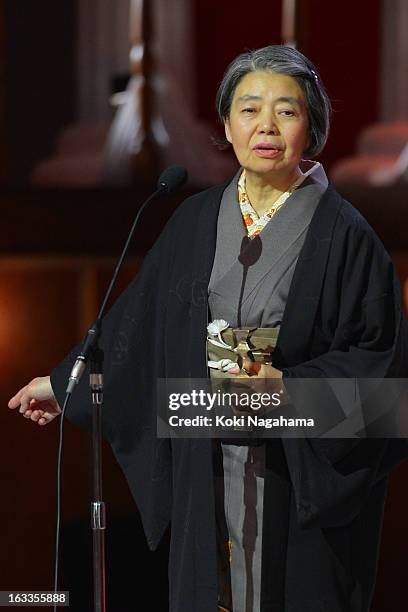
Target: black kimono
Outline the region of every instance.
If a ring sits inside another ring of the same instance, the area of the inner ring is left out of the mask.
[[[105,318],[101,344],[105,351],[105,390],[103,420],[104,432],[123,470],[140,511],[149,547],[154,550],[171,521],[170,574],[170,612],[215,612],[217,605],[217,584],[212,445],[209,439],[157,439],[156,434],[156,378],[207,378],[206,333],[208,305],[207,290],[214,257],[218,211],[225,184],[190,197],[178,208],[145,260],[142,269]],[[375,578],[376,560],[388,470],[408,456],[406,441],[383,439],[298,439],[270,440],[266,443],[261,612],[362,612],[368,610]],[[391,262],[375,234],[358,212],[329,185],[317,206],[295,267],[273,363],[287,377],[366,377],[403,376],[403,335],[399,285]],[[80,425],[90,428],[90,410],[86,376],[82,378],[67,416]],[[62,402],[71,365],[78,352],[76,348],[52,373],[52,384],[57,398]]]

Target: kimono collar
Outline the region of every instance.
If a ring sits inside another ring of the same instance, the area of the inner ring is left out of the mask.
[[[271,206],[265,213],[259,215],[252,206],[246,191],[246,169],[240,170],[237,186],[238,190],[238,200],[244,224],[246,228],[248,235],[251,239],[260,233],[269,221],[298,187],[304,182],[307,177],[310,177],[311,182],[319,183],[326,189],[328,185],[328,181],[322,166],[319,162],[315,162],[303,159],[300,165],[301,174],[296,180]]]

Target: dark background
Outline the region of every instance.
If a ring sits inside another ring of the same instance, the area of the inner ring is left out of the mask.
[[[1,185],[0,268],[1,448],[0,473],[2,488],[0,511],[3,538],[0,555],[0,590],[52,589],[55,510],[55,464],[57,444],[57,423],[42,429],[6,409],[8,398],[34,376],[46,375],[82,335],[95,313],[118,251],[138,204],[148,191],[150,184],[130,189],[33,192],[27,180],[33,163],[52,153],[56,132],[76,117],[75,80],[76,3],[71,0],[6,0],[0,4],[1,81],[0,104],[0,179]],[[381,37],[380,2],[305,0],[299,2],[298,47],[318,66],[335,108],[331,136],[321,160],[329,171],[334,162],[352,153],[359,130],[379,119],[379,53]],[[214,109],[215,92],[227,63],[245,49],[280,43],[281,3],[277,0],[194,0],[192,49],[197,76],[193,85],[197,119],[208,121],[214,134],[219,130]],[[152,610],[166,610],[166,545],[155,555],[147,550],[137,513],[123,477],[106,446],[105,451],[105,498],[108,508],[108,610],[137,610],[136,599],[146,595]],[[91,610],[89,503],[90,497],[89,436],[66,423],[63,484],[62,582],[71,592],[73,611]],[[408,571],[408,521],[407,465],[402,465],[391,474],[373,612],[406,611]],[[148,212],[144,227],[121,280],[122,288],[137,269],[145,251],[182,195]],[[403,281],[408,275],[404,245],[394,245],[391,233],[381,235],[393,256]],[[380,235],[389,214],[386,205],[375,219]],[[185,194],[195,190],[190,183]]]
[[[5,0],[3,10],[6,68],[5,78],[7,153],[11,176],[19,182],[24,180],[32,163],[50,153],[57,130],[75,118],[75,79],[76,3],[71,0],[28,2],[21,0]],[[331,135],[322,159],[329,168],[334,161],[352,153],[357,135],[361,129],[379,119],[379,94],[381,29],[380,0],[371,0],[369,4],[350,0],[329,3],[324,0],[299,0],[298,5],[298,48],[317,65],[332,100],[334,112]],[[192,52],[196,69],[194,88],[197,117],[209,121],[215,132],[218,128],[214,107],[215,92],[227,64],[239,53],[247,49],[281,43],[281,0],[258,0],[255,4],[242,0],[192,0],[194,7],[192,26],[194,32]]]

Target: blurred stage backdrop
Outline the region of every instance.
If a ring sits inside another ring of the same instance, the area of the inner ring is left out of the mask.
[[[221,134],[214,110],[214,95],[226,64],[242,50],[284,42],[296,46],[317,64],[334,105],[331,137],[321,159],[338,190],[362,211],[384,242],[398,268],[406,306],[408,302],[408,148],[408,3],[404,0],[339,1],[315,0],[138,0],[44,0],[40,1],[0,0],[0,256],[1,462],[2,499],[0,512],[3,535],[0,563],[0,589],[52,589],[57,425],[40,428],[6,409],[9,395],[34,376],[46,374],[82,336],[94,316],[119,251],[138,206],[153,187],[162,169],[173,162],[186,166],[191,177],[183,192],[155,204],[145,213],[143,231],[137,235],[121,281],[122,288],[136,272],[145,253],[182,197],[230,177],[237,166],[229,153],[216,150],[211,138]],[[148,552],[137,513],[123,477],[106,446],[105,451],[105,498],[108,508],[108,610],[134,611],[135,592],[148,595],[152,609],[166,611],[166,539],[157,554]],[[62,570],[63,585],[71,590],[72,611],[91,610],[89,504],[89,436],[67,423],[64,456]],[[402,465],[391,475],[373,612],[406,610],[408,575],[407,554],[408,546],[408,465]],[[153,573],[157,587],[152,591],[146,587]]]

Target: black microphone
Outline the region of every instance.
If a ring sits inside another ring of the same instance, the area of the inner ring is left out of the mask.
[[[187,171],[184,167],[177,165],[172,165],[164,170],[158,179],[157,188],[163,190],[163,189],[168,193],[170,193],[181,187],[186,181],[188,177]]]
[[[90,354],[95,350],[101,331],[102,321],[106,307],[132,238],[135,229],[141,214],[146,206],[155,198],[165,192],[169,193],[174,191],[185,183],[188,177],[186,169],[177,165],[172,165],[163,171],[158,180],[156,191],[143,203],[137,213],[125,244],[119,259],[109,286],[98,314],[97,318],[87,332],[80,354],[78,355],[70,375],[66,393],[71,394],[73,390],[78,383],[84,371]]]
[[[248,236],[244,236],[242,240],[240,249],[240,253],[238,257],[238,261],[245,267],[250,267],[256,263],[259,259],[262,253],[262,243],[258,234],[254,239],[250,239]]]
[[[244,236],[241,243],[240,253],[237,260],[243,265],[243,275],[240,294],[238,304],[237,319],[238,327],[242,327],[242,305],[244,292],[248,271],[251,266],[255,265],[261,256],[262,252],[262,242],[258,234],[256,237],[251,240],[248,236]]]

